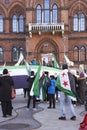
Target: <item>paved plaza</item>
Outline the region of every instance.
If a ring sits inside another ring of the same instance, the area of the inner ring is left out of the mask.
[[[47,109],[48,105],[48,103],[46,102],[37,103],[36,110],[34,110],[32,109],[32,105],[31,103],[31,108],[29,109],[26,108],[27,102],[27,98],[24,98],[23,93],[22,95],[18,95],[17,94],[16,99],[13,100],[13,113],[12,117],[3,118],[1,110],[0,109],[0,130],[10,130],[8,129],[15,130],[35,130],[33,129],[38,130],[77,130],[79,129],[79,125],[82,120],[83,120],[84,116],[85,112],[86,113],[85,109],[83,105],[81,106],[75,106],[75,109],[77,117],[76,121],[71,121],[70,118],[70,113],[68,108],[66,105],[67,116],[67,120],[65,121],[58,120],[58,118],[60,115],[60,111],[59,102],[56,103],[56,109]],[[1,106],[0,108],[1,109]]]

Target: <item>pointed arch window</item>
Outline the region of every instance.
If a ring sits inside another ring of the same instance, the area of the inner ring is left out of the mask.
[[[12,50],[12,61],[14,62],[18,61],[18,51],[16,47],[13,47]]]
[[[74,48],[74,61],[79,61],[79,49],[76,45]]]
[[[78,32],[83,31],[85,31],[85,25],[86,27],[85,23],[85,19],[86,19],[84,14],[78,14],[80,15],[74,14],[73,25],[73,30],[76,31],[80,31]]]
[[[80,49],[80,61],[86,61],[86,49],[83,45]]]
[[[0,49],[0,62],[3,62],[3,50],[1,46]]]
[[[47,23],[45,24],[54,23],[58,23],[58,7],[55,3],[52,7],[51,9],[50,3],[51,4],[50,0],[44,0],[44,5],[43,9],[42,6],[38,4],[36,8],[36,23]]]
[[[17,16],[15,14],[12,19],[12,26],[13,32],[18,32],[18,23]]]
[[[24,32],[24,16],[22,15],[21,14],[18,18],[15,14],[12,18],[12,32],[16,32],[16,33],[20,32]]]
[[[57,5],[53,5],[52,12],[52,23],[57,23],[58,21],[58,9]]]
[[[37,6],[36,15],[36,19],[37,23],[42,23],[42,10],[41,5],[39,5]]]
[[[3,25],[4,27],[3,22],[3,17],[0,13],[0,32],[3,32]]]
[[[24,19],[23,15],[20,15],[19,18],[19,32],[24,32]]]
[[[78,31],[78,15],[76,14],[74,14],[74,18],[73,21],[74,19],[73,23],[74,21],[73,26],[74,31]]]
[[[80,14],[80,31],[85,31],[85,18],[84,14]]]

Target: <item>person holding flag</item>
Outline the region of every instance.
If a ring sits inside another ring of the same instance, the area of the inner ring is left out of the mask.
[[[76,120],[76,116],[73,104],[72,103],[72,99],[75,100],[76,100],[75,93],[76,93],[75,86],[75,81],[73,76],[68,70],[68,65],[67,64],[63,64],[62,69],[64,70],[62,71],[61,71],[57,79],[56,85],[60,91],[60,103],[61,117],[59,117],[59,120],[66,120],[66,116],[65,105],[65,101],[67,101],[70,109],[71,116],[70,120]]]
[[[31,107],[30,106],[30,104],[32,97],[30,94],[31,89],[34,81],[35,79],[34,71],[31,71],[31,73],[29,77],[27,79],[28,85],[27,92],[28,90],[28,95],[27,108]],[[35,108],[36,102],[36,98],[34,94],[33,96],[33,108]]]

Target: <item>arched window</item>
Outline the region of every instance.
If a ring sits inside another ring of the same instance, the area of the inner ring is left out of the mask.
[[[86,27],[85,22],[85,15],[83,14],[79,14],[81,15],[74,14],[73,25],[73,30],[76,31],[85,31],[85,25]]]
[[[19,32],[24,32],[24,19],[23,15],[20,15],[19,18]]]
[[[84,14],[80,14],[80,31],[85,31],[85,18]]]
[[[18,23],[17,16],[15,14],[12,19],[12,31],[14,32],[18,32]]]
[[[50,0],[44,0],[44,23],[50,23]]]
[[[79,49],[76,45],[74,48],[74,61],[79,61]]]
[[[0,46],[0,62],[3,62],[3,50]]]
[[[53,5],[52,12],[52,23],[58,23],[58,9],[57,5]]]
[[[12,61],[14,62],[18,61],[18,51],[16,47],[13,47],[12,52]]]
[[[85,61],[86,59],[86,49],[83,45],[80,49],[80,61]]]
[[[42,15],[41,6],[39,4],[37,7],[36,13],[36,17],[37,19],[36,18],[37,23],[42,23]]]
[[[74,14],[73,25],[73,29],[74,31],[78,31],[78,25],[79,27],[78,22],[78,15],[76,14]]]
[[[4,27],[3,22],[3,17],[0,13],[0,32],[3,32],[3,25]]]

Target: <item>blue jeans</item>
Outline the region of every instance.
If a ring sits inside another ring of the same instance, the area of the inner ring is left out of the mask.
[[[62,92],[60,92],[60,105],[61,115],[62,117],[66,117],[65,103],[66,101],[67,100],[69,108],[70,108],[70,111],[71,117],[74,116],[76,116],[73,104],[72,103],[70,96],[69,96]]]

